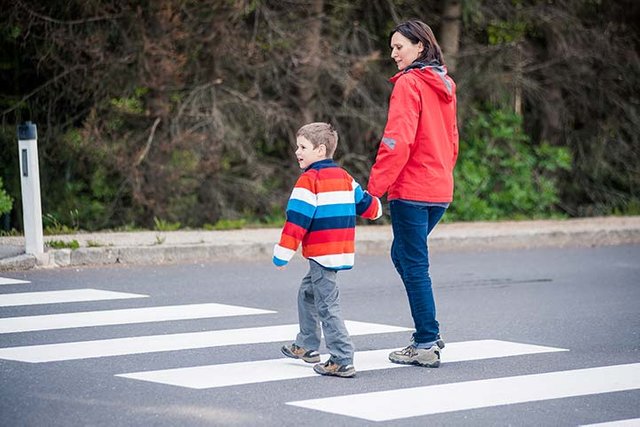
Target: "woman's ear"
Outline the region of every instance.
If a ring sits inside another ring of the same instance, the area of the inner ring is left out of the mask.
[[[418,44],[418,54],[421,55],[424,51],[425,49],[424,45],[422,41],[419,41]]]

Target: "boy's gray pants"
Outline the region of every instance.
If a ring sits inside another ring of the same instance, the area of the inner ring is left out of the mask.
[[[342,318],[339,302],[339,292],[336,281],[337,271],[328,269],[309,259],[310,269],[308,273],[302,280],[298,295],[298,308],[300,331],[296,338],[296,345],[307,350],[318,350],[321,338],[321,325],[327,347],[331,356],[331,360],[340,365],[353,364],[353,356],[354,348],[351,340]]]

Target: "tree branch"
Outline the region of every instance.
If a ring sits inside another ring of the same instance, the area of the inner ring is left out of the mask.
[[[150,149],[154,136],[156,129],[162,119],[159,117],[157,117],[154,122],[151,128],[150,134],[147,141],[146,145],[144,149],[134,164],[134,168],[140,165],[148,153]]]
[[[123,15],[121,14],[93,17],[82,19],[66,21],[59,20],[45,15],[40,14],[32,10],[25,5],[22,1],[18,1],[18,5],[27,11],[31,15],[44,21],[62,25],[76,25],[88,23],[119,18]]]

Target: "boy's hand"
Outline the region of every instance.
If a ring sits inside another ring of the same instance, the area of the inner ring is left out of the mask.
[[[281,271],[286,269],[286,265],[284,266],[276,266],[276,269]]]

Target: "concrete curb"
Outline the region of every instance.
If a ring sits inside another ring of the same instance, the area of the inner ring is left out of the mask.
[[[279,239],[280,229],[251,229],[228,231],[200,231],[103,233],[49,236],[45,240],[79,241],[81,247],[77,249],[49,249],[41,258],[23,254],[15,256],[17,245],[21,244],[21,237],[0,238],[0,247],[4,247],[8,257],[0,258],[0,271],[25,270],[36,268],[77,267],[81,266],[162,264],[205,261],[248,260],[270,260],[274,243]],[[561,220],[486,222],[440,224],[429,238],[431,252],[501,250],[551,247],[586,247],[631,244],[640,244],[640,216],[634,217],[613,217]],[[388,254],[392,239],[391,226],[360,226],[357,230],[357,254]]]
[[[36,257],[32,255],[24,254],[4,259],[0,259],[0,271],[28,270],[37,267],[37,261]]]

